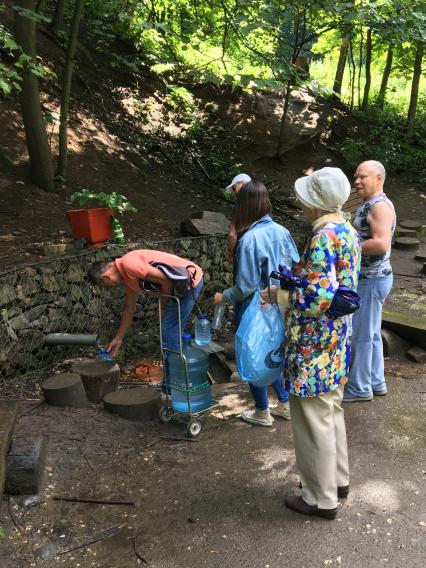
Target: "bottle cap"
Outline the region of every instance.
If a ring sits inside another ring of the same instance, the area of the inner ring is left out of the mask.
[[[205,314],[200,314],[199,319],[207,319],[207,315]]]
[[[191,341],[192,339],[192,335],[189,333],[183,333],[182,336],[183,341]]]

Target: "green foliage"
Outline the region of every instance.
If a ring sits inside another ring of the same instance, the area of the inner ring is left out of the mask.
[[[408,178],[421,182],[426,183],[426,113],[418,116],[409,134],[407,133],[405,117],[398,114],[395,109],[387,109],[381,112],[373,107],[366,113],[356,112],[355,116],[359,125],[350,131],[344,141],[339,147],[350,167],[355,168],[357,164],[366,159],[374,159],[382,162],[389,173],[405,174]]]
[[[11,7],[14,10],[22,17],[26,18],[36,23],[49,23],[51,19],[47,17],[25,8],[21,6],[15,5]]]
[[[6,536],[4,528],[1,525],[0,527],[0,538],[5,538]]]
[[[137,212],[137,210],[126,197],[116,192],[113,192],[109,194],[102,192],[97,193],[84,189],[82,191],[73,193],[71,197],[71,201],[78,201],[79,206],[84,206],[90,201],[96,201],[102,207],[110,208],[119,214],[122,214],[126,212]]]
[[[172,86],[164,99],[164,104],[174,110],[178,118],[187,119],[191,119],[193,114],[198,109],[191,92],[184,87]]]

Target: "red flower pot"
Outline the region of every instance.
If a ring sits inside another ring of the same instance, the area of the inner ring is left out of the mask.
[[[88,244],[93,244],[102,243],[112,238],[112,226],[113,210],[106,208],[93,208],[89,209],[71,210],[66,212],[67,217],[70,224],[73,236],[76,239],[85,238]]]

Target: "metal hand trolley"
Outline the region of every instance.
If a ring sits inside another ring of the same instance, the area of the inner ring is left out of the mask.
[[[198,412],[193,412],[191,406],[191,394],[205,388],[211,384],[207,381],[195,387],[190,387],[188,369],[186,357],[183,352],[182,335],[182,327],[180,309],[180,301],[176,296],[164,295],[161,294],[159,298],[159,308],[158,312],[159,316],[160,345],[167,390],[171,388],[186,394],[188,407],[188,412],[181,412],[177,411],[172,407],[170,394],[166,390],[167,400],[166,404],[162,405],[159,411],[158,416],[161,422],[165,424],[174,419],[185,424],[188,436],[195,438],[201,433],[202,427],[201,417],[218,408],[221,409],[220,404],[216,401],[212,399],[212,403],[209,407]],[[178,312],[179,351],[170,349],[163,346],[162,333],[161,298],[168,298],[177,302]],[[184,367],[186,387],[184,388],[172,382],[172,377],[167,377],[166,354],[168,352],[174,353],[180,356]],[[212,353],[223,349],[212,341],[210,344],[205,346],[200,346],[196,345],[196,347],[207,353]]]

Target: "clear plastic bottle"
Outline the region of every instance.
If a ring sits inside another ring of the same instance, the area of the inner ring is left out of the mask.
[[[171,387],[171,402],[172,406],[176,411],[189,413],[189,409],[193,413],[204,410],[212,404],[211,389],[207,375],[209,363],[208,358],[208,354],[191,344],[191,334],[182,334],[182,349],[186,359],[188,375],[188,383],[186,377],[185,366],[179,354],[173,353],[168,353],[168,370]],[[188,394],[189,398],[190,409],[188,403]]]
[[[210,322],[205,314],[201,314],[195,325],[195,343],[200,346],[206,345],[210,343],[211,339],[211,326]]]
[[[225,308],[224,303],[220,303],[215,305],[215,308],[212,323],[212,328],[214,331],[218,331],[221,329],[223,320],[224,312]]]

